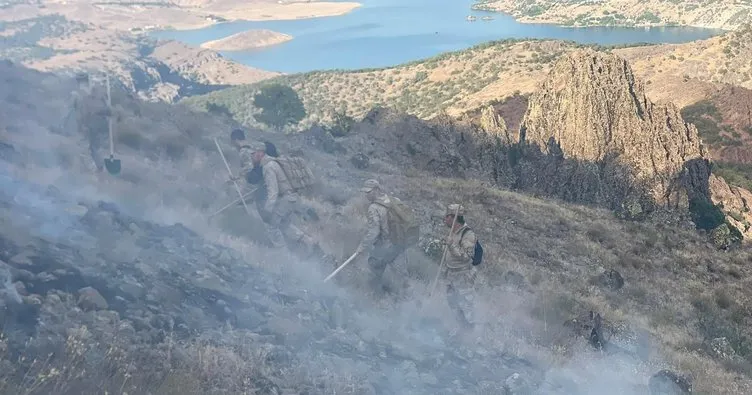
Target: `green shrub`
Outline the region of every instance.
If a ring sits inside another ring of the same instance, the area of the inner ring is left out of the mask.
[[[304,118],[306,114],[304,106],[296,91],[289,86],[278,84],[270,84],[262,87],[258,93],[254,96],[254,106],[261,109],[261,113],[255,116],[258,121],[268,125],[280,128],[288,124],[295,124],[299,122]]]
[[[725,216],[722,211],[717,205],[713,205],[710,201],[700,198],[695,198],[690,200],[689,204],[689,208],[692,220],[698,229],[711,230],[721,225],[725,222]]]

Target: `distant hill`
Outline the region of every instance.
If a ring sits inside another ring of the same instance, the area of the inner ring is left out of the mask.
[[[713,38],[684,44],[658,45],[638,45],[611,47],[591,46],[556,40],[505,40],[486,43],[463,50],[442,54],[438,56],[388,68],[347,71],[330,71],[293,74],[266,80],[261,83],[281,83],[293,87],[302,98],[312,120],[327,119],[332,111],[344,111],[355,117],[361,116],[375,105],[390,106],[423,118],[431,118],[444,110],[452,116],[475,110],[495,101],[501,101],[517,93],[524,95],[532,93],[548,72],[552,63],[560,57],[576,49],[590,47],[612,52],[627,59],[634,69],[636,74],[645,80],[647,94],[658,102],[673,102],[682,107],[710,97],[723,83],[752,88],[752,65],[748,60],[752,55],[752,29],[747,25],[744,29]],[[253,110],[244,99],[257,90],[259,85],[251,84],[232,88],[204,97],[185,101],[201,108],[208,102],[216,102],[225,106],[242,122],[252,122]]]
[[[261,83],[281,83],[293,87],[301,97],[309,113],[309,121],[327,119],[333,111],[342,111],[359,118],[376,105],[392,107],[423,118],[430,118],[443,111],[455,115],[480,107],[488,102],[512,96],[516,93],[528,94],[534,91],[538,82],[544,78],[552,62],[563,54],[581,46],[573,43],[558,41],[528,40],[505,40],[479,45],[466,50],[446,53],[435,57],[389,68],[360,70],[351,72],[339,71],[314,72],[282,76]],[[227,89],[207,95],[188,99],[183,102],[202,108],[211,103],[225,106],[241,122],[253,124],[251,104],[248,100],[261,84],[251,84]]]
[[[732,30],[744,24],[752,21],[752,4],[747,0],[720,0],[690,1],[656,0],[637,2],[629,0],[603,0],[599,1],[573,0],[558,1],[554,0],[480,0],[472,7],[476,9],[509,13],[521,22],[536,23],[551,23],[572,26],[660,26],[675,25],[725,29]]]

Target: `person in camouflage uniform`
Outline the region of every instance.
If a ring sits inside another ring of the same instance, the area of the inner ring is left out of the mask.
[[[472,302],[476,275],[476,268],[472,265],[476,240],[476,236],[473,230],[466,224],[464,216],[465,212],[464,207],[458,204],[451,204],[446,209],[444,220],[447,227],[451,227],[454,222],[454,227],[446,240],[447,248],[445,259],[446,267],[444,277],[446,283],[447,299],[450,306],[456,313],[461,323],[467,326],[473,326],[472,312],[473,308]],[[455,212],[458,214],[455,222],[454,220]]]
[[[383,281],[383,275],[387,266],[393,262],[404,250],[390,241],[389,234],[388,211],[384,204],[389,204],[390,198],[382,189],[378,181],[373,178],[365,181],[361,189],[370,203],[367,210],[367,232],[356,250],[359,253],[368,253],[368,263],[371,274],[370,284],[377,290],[387,290]]]
[[[94,87],[90,84],[89,75],[85,73],[76,74],[77,88],[72,95],[72,100],[75,114],[76,126],[77,130],[88,146],[91,159],[97,172],[103,171],[103,156],[99,151],[108,146],[109,142],[108,117],[111,116],[111,111],[108,105],[105,87]]]
[[[297,216],[299,196],[293,190],[287,177],[280,165],[265,154],[266,146],[263,142],[251,142],[231,136],[232,143],[238,148],[241,161],[242,175],[256,167],[260,167],[264,184],[258,189],[265,192],[262,197],[258,192],[255,196],[256,207],[261,217],[267,225],[267,233],[273,246],[277,248],[285,246],[285,238],[301,244],[308,249],[310,253],[314,252],[317,246],[313,239],[292,223]]]

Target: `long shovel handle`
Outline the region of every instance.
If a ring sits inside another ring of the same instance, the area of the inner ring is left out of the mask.
[[[108,117],[109,145],[110,143],[110,157],[114,157],[114,143],[113,132],[112,111],[111,94],[110,81],[109,72],[106,75],[106,83],[107,103],[110,113]]]
[[[439,268],[435,277],[431,288],[428,296],[430,297],[434,292],[438,282],[440,276],[442,272],[448,248],[448,243],[446,243],[443,250],[443,253]],[[448,238],[452,235],[458,214],[459,210],[459,204],[455,211],[451,227],[450,228]]]
[[[357,256],[359,252],[357,250],[356,252],[352,254],[350,258],[349,258],[333,272],[327,277],[325,278],[324,282],[326,282],[332,278],[333,277],[347,265]]]
[[[214,139],[215,144],[220,154],[228,172],[232,180],[233,175],[230,167],[217,140],[215,137]],[[252,216],[247,206],[244,198],[239,186],[238,186],[237,182],[233,179],[233,183],[246,211],[249,216]]]
[[[233,201],[210,215],[209,217],[211,217],[215,216],[219,214],[225,210],[241,201],[241,199],[239,198]],[[253,193],[255,192],[257,188],[254,188],[243,195],[243,198],[248,197]]]

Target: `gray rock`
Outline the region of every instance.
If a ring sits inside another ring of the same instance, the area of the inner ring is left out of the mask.
[[[35,294],[30,294],[32,295],[24,296],[22,297],[23,303],[29,305],[36,305],[38,306],[43,304],[43,299],[41,295]]]
[[[364,154],[360,152],[353,155],[350,159],[350,163],[356,168],[362,170],[368,168],[370,161],[369,157]]]
[[[57,281],[58,277],[51,273],[47,272],[41,272],[36,275],[36,280],[44,283],[45,282]]]
[[[504,382],[503,393],[506,395],[517,395],[528,394],[532,393],[530,386],[524,378],[518,373],[514,373],[506,378]]]
[[[28,295],[28,292],[26,286],[23,282],[19,281],[15,282],[13,285],[19,295],[24,296]]]
[[[596,280],[599,285],[609,290],[614,291],[621,289],[624,285],[624,280],[621,274],[617,271],[613,269],[610,269],[605,271],[598,276]]]
[[[651,376],[648,385],[651,395],[680,395],[692,393],[692,385],[689,379],[672,371],[664,369]]]
[[[77,305],[85,310],[103,310],[109,307],[107,302],[103,296],[95,289],[91,287],[84,287],[78,291],[78,298]]]
[[[732,359],[736,356],[736,352],[726,337],[719,337],[711,340],[709,345],[714,354],[718,357],[726,360]]]

